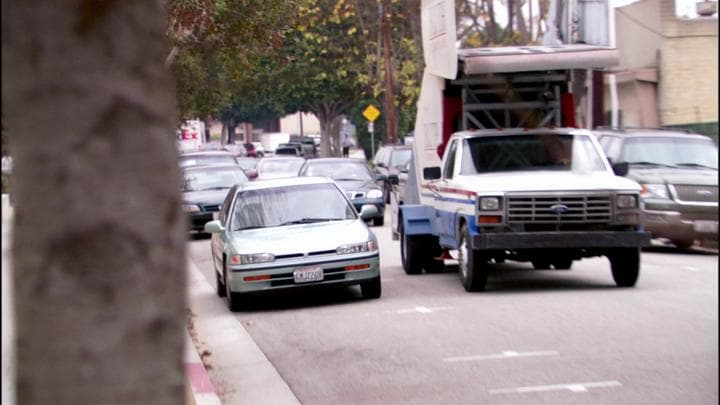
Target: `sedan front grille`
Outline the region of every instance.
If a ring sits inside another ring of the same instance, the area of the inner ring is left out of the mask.
[[[528,196],[510,195],[508,199],[508,223],[562,224],[571,223],[610,223],[612,215],[612,199],[610,195],[565,195]]]
[[[674,188],[677,201],[688,202],[718,203],[718,185],[709,185],[705,186],[701,185],[685,185],[675,184],[670,188]]]

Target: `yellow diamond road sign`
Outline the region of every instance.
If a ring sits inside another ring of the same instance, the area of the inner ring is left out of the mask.
[[[376,107],[371,104],[363,111],[363,115],[368,121],[373,122],[377,119],[380,114],[380,112]]]

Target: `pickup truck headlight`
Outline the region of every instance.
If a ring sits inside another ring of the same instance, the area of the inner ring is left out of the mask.
[[[230,259],[231,264],[255,264],[260,263],[271,262],[275,260],[275,255],[268,253],[262,253],[258,254],[252,254],[236,255],[232,255]]]
[[[638,203],[637,199],[635,195],[618,195],[617,198],[616,203],[618,208],[624,209],[631,208],[636,208],[638,207]]]
[[[479,209],[485,211],[496,211],[500,209],[500,199],[497,197],[481,197],[479,203]]]
[[[650,198],[663,199],[669,199],[669,192],[667,186],[663,184],[642,184],[641,196],[646,199]]]
[[[369,191],[367,195],[367,198],[375,199],[376,198],[382,198],[383,196],[383,192],[380,190],[375,189],[370,191]]]
[[[199,212],[201,211],[198,205],[192,204],[183,204],[182,207],[183,211],[188,213]]]
[[[377,244],[373,241],[368,241],[366,242],[351,244],[343,245],[337,248],[336,251],[337,254],[349,254],[377,251]]]

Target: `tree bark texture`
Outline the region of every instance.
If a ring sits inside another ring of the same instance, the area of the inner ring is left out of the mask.
[[[185,218],[180,209],[179,178],[174,133],[177,118],[172,80],[163,64],[168,52],[165,2],[157,0],[88,0],[48,1],[3,0],[2,5],[2,99],[13,151],[16,199],[13,250],[17,348],[17,404],[182,404],[184,400],[183,350],[185,321]]]

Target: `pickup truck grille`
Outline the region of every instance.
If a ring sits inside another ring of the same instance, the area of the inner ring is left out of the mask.
[[[512,196],[508,197],[508,224],[515,224],[560,224],[581,223],[585,224],[594,223],[610,223],[612,216],[612,199],[610,195],[563,195],[541,196]]]
[[[674,187],[677,200],[685,202],[704,202],[711,203],[711,202],[718,203],[718,185],[712,185],[703,186],[699,185],[685,185],[675,184]]]

